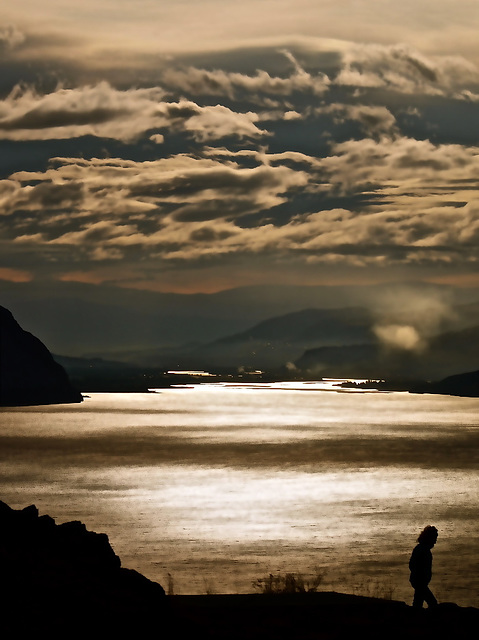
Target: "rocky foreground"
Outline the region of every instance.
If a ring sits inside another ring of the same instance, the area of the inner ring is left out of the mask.
[[[58,524],[48,515],[40,515],[34,504],[18,511],[0,501],[0,581],[2,593],[0,604],[3,610],[0,627],[4,631],[9,628],[11,635],[2,637],[23,637],[20,633],[45,631],[59,633],[66,638],[101,629],[143,628],[160,619],[167,606],[163,588],[135,571],[123,568],[119,557],[114,553],[106,534],[88,531],[85,525],[77,521]]]
[[[57,523],[47,515],[40,515],[33,505],[17,511],[0,501],[0,539],[1,633],[6,638],[40,637],[43,633],[48,638],[191,638],[267,640],[349,639],[362,637],[383,639],[446,638],[456,639],[473,637],[479,626],[479,609],[459,607],[453,604],[443,604],[434,610],[415,611],[404,603],[335,593],[324,593],[181,596],[165,595],[163,588],[135,571],[124,568],[112,548],[106,534],[91,532],[80,522]]]

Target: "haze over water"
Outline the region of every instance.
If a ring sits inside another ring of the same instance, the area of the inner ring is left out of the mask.
[[[33,503],[60,522],[76,519],[84,522],[90,530],[107,533],[124,566],[136,569],[166,587],[170,573],[176,593],[253,592],[252,582],[270,573],[300,572],[307,577],[319,566],[325,572],[323,588],[369,595],[386,595],[410,602],[413,593],[408,583],[407,561],[419,531],[429,523],[439,528],[439,539],[434,551],[434,575],[431,587],[440,601],[454,601],[463,606],[479,606],[478,462],[479,428],[479,399],[413,394],[339,391],[320,383],[272,384],[230,385],[209,384],[172,388],[149,394],[93,394],[80,405],[2,409],[0,498],[17,509]]]

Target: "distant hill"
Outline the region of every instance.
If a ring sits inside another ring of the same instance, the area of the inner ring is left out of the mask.
[[[479,290],[463,290],[449,286],[426,283],[387,283],[379,285],[349,286],[318,286],[260,285],[226,290],[208,294],[190,294],[164,293],[123,288],[116,286],[86,284],[73,282],[29,283],[13,283],[2,281],[0,285],[0,303],[11,310],[18,322],[48,345],[52,352],[80,357],[100,356],[105,359],[138,362],[137,355],[141,355],[141,362],[146,362],[144,357],[156,350],[165,351],[173,349],[180,355],[194,344],[208,345],[220,339],[241,334],[270,319],[309,309],[328,310],[349,308],[378,309],[391,308],[390,300],[395,302],[393,313],[421,305],[439,300],[454,311],[447,319],[449,324],[440,330],[456,329],[475,324],[473,316],[478,314],[473,306],[479,298]],[[302,354],[291,355],[296,358]]]
[[[437,380],[450,374],[475,368],[478,355],[476,344],[479,348],[478,328],[474,326],[432,335],[431,326],[438,332],[450,324],[462,327],[462,323],[477,321],[478,305],[468,305],[463,319],[458,320],[455,312],[441,324],[432,314],[421,319],[414,318],[415,324],[408,325],[409,314],[384,316],[389,323],[404,322],[406,327],[416,331],[421,340],[417,349],[398,348],[381,341],[375,330],[377,315],[374,310],[363,307],[348,307],[337,309],[310,308],[266,319],[241,332],[233,333],[208,343],[167,349],[153,349],[137,354],[139,361],[150,366],[159,366],[204,369],[227,369],[250,368],[264,370],[282,370],[296,368],[305,375],[370,378],[398,376],[407,378],[411,376]]]
[[[189,352],[190,356],[198,365],[224,367],[246,367],[264,369],[283,367],[295,360],[306,349],[321,345],[337,345],[357,343],[372,339],[370,328],[372,320],[370,312],[365,308],[323,309],[310,308],[270,318],[252,326],[245,331],[227,336],[210,343],[193,348]]]
[[[370,377],[412,373],[433,380],[476,368],[474,327],[479,321],[479,291],[422,283],[393,283],[357,287],[262,285],[232,289],[210,294],[176,294],[126,289],[111,286],[61,282],[38,288],[37,283],[0,283],[1,300],[9,301],[17,319],[49,346],[53,353],[89,359],[88,369],[71,360],[66,367],[69,373],[75,370],[75,380],[84,380],[87,373],[93,389],[102,387],[103,374],[120,389],[146,368],[148,373],[171,369],[195,369],[233,371],[248,369],[272,370],[276,373],[297,368],[306,375]],[[422,352],[386,348],[374,333],[377,322],[410,325],[424,335],[428,342]],[[108,362],[125,363],[121,372]]]
[[[354,308],[326,309],[310,308],[275,317],[269,318],[249,328],[245,331],[216,340],[211,346],[226,345],[250,341],[268,341],[302,343],[315,342],[324,343],[343,344],[345,340],[353,342],[370,339],[371,312],[364,308],[356,307]]]
[[[36,337],[22,329],[9,311],[5,307],[0,307],[0,406],[14,406],[82,402],[82,396],[72,385],[65,371],[53,358],[46,346]]]
[[[419,351],[393,348],[382,343],[373,331],[374,315],[369,309],[357,307],[338,309],[307,309],[267,319],[252,326],[243,332],[235,333],[205,344],[158,348],[117,353],[118,359],[127,356],[123,362],[111,362],[107,358],[73,359],[59,359],[74,381],[84,389],[102,389],[102,378],[117,389],[130,386],[141,389],[149,376],[156,380],[148,386],[162,386],[161,372],[170,369],[199,369],[220,372],[237,372],[242,369],[265,370],[278,375],[297,369],[298,375],[318,377],[390,378],[438,380],[449,375],[475,369],[479,359],[479,327],[471,327],[430,337]],[[88,385],[83,387],[81,381],[88,379]]]
[[[72,383],[83,392],[145,392],[149,389],[168,386],[169,382],[162,368],[152,368],[134,365],[129,363],[106,360],[101,358],[78,358],[59,355],[53,355],[54,359],[66,370]]]
[[[456,332],[448,332],[432,338],[422,349],[414,350],[391,348],[380,343],[319,348],[307,350],[295,363],[298,369],[304,372],[315,372],[319,375],[337,377],[376,378],[399,378],[422,379],[438,381],[445,377],[476,369],[479,362],[479,325]]]
[[[436,393],[458,396],[479,397],[479,370],[475,371],[449,376],[439,382],[433,383],[424,389],[425,392]]]

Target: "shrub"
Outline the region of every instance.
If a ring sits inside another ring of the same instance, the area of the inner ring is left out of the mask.
[[[315,568],[313,575],[306,580],[302,574],[293,573],[279,574],[274,575],[270,573],[268,576],[253,581],[253,587],[264,594],[298,593],[315,592],[317,591],[324,578],[325,572],[323,568]]]

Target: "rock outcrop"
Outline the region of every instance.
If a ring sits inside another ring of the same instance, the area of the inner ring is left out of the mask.
[[[0,501],[0,584],[3,609],[2,626],[9,625],[13,630],[63,626],[73,628],[91,626],[113,629],[128,626],[135,629],[157,620],[158,613],[165,609],[166,598],[164,588],[133,570],[122,568],[120,558],[114,553],[106,534],[88,531],[85,525],[76,521],[58,524],[48,515],[40,516],[34,504],[18,511]],[[62,637],[72,637],[65,627]]]
[[[37,338],[20,327],[9,310],[0,306],[0,406],[18,406],[82,402],[82,394],[73,387],[64,369],[55,360],[45,345]]]

